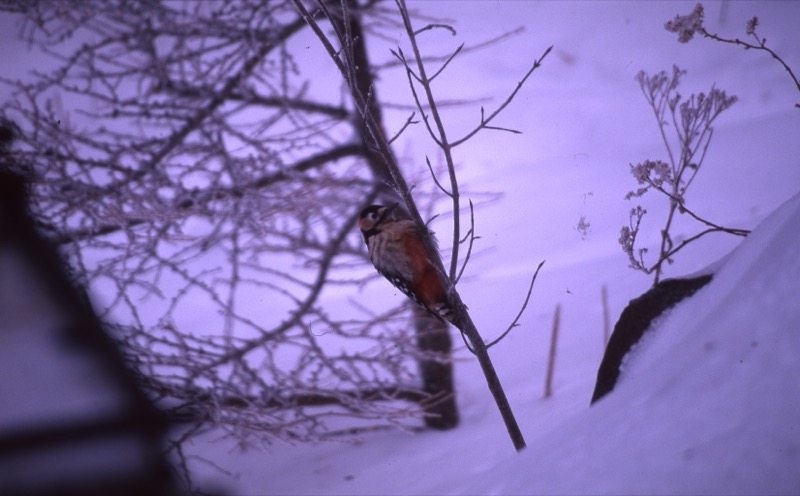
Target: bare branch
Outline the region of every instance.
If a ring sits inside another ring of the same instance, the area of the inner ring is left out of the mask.
[[[509,95],[489,116],[485,118],[482,110],[480,124],[461,138],[452,142],[451,146],[455,147],[465,142],[484,128],[508,106],[521,88],[534,71],[540,67],[545,57],[549,54],[553,47],[551,44],[533,64],[529,70],[517,84],[513,91]]]
[[[431,79],[427,77],[424,62],[417,43],[417,34],[412,26],[404,0],[396,0],[412,49],[416,63],[416,77],[412,78],[413,72],[400,50],[396,56],[405,66],[411,90],[430,135],[443,152],[450,176],[450,194],[454,212],[452,251],[448,276],[452,284],[450,297],[452,306],[457,312],[452,322],[461,332],[466,346],[476,356],[485,376],[489,388],[501,413],[510,437],[516,449],[521,451],[525,446],[525,442],[488,354],[488,350],[470,317],[454,286],[458,279],[457,272],[461,239],[460,230],[460,195],[452,152],[453,145],[449,142],[431,87]],[[415,89],[414,79],[422,86],[436,129],[435,133],[427,118]],[[512,94],[483,124],[488,124],[511,100],[523,83],[523,79]],[[538,61],[525,77],[525,80],[538,65]],[[474,226],[469,235],[474,240]],[[548,53],[549,48],[542,58]]]
[[[526,309],[530,299],[534,285],[540,269],[544,265],[545,261],[543,260],[537,267],[533,275],[524,301],[518,313],[506,330],[499,336],[497,338],[486,344],[486,347],[489,348],[500,342],[509,334],[511,330],[518,326],[519,319],[520,319]]]
[[[393,143],[405,130],[409,126],[412,124],[416,124],[420,121],[413,120],[416,114],[413,111],[409,117],[400,129],[396,132],[394,136],[388,140],[389,144]]]
[[[468,238],[469,240],[468,249],[460,270],[454,282],[454,285],[458,283],[466,268],[470,259],[474,242],[477,237],[475,233],[474,212],[474,208],[473,203],[471,199],[469,199],[470,213],[470,228],[465,236],[464,241]]]
[[[747,21],[745,28],[746,34],[754,39],[756,43],[749,43],[738,38],[725,38],[707,31],[704,25],[704,9],[701,3],[697,3],[694,9],[687,15],[678,15],[673,19],[665,23],[665,30],[679,34],[678,41],[685,44],[692,39],[697,32],[705,37],[720,42],[740,46],[747,50],[763,51],[767,53],[780,64],[789,75],[798,91],[800,91],[800,81],[791,68],[780,56],[766,45],[766,38],[762,38],[757,32],[759,21],[758,17],[753,17]],[[800,108],[800,103],[796,103],[795,107]]]
[[[434,182],[441,192],[442,191],[446,196],[452,197],[452,193],[445,189],[443,185],[439,182],[435,172],[434,171],[430,162],[429,158],[426,156],[425,160],[432,178]]]
[[[453,59],[460,53],[464,46],[463,42],[445,61],[441,67],[430,77],[429,82],[433,82],[438,75],[442,73]]]
[[[418,35],[423,32],[428,30],[439,29],[444,29],[450,32],[452,36],[457,36],[456,30],[451,26],[447,24],[436,23],[434,24],[429,24],[415,31],[413,35]]]

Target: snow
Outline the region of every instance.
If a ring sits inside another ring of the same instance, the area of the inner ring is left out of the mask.
[[[800,334],[797,329],[800,313],[796,297],[800,272],[795,236],[800,230],[800,194],[763,222],[723,265],[710,284],[679,305],[656,326],[632,358],[614,392],[591,408],[576,413],[521,454],[493,467],[491,471],[471,478],[467,486],[482,494],[579,493],[700,493],[793,494],[800,488],[800,396],[795,394],[800,376]]]
[[[467,404],[464,425],[450,432],[426,432],[421,434],[387,433],[367,436],[362,444],[324,444],[317,446],[275,446],[270,453],[225,451],[223,442],[211,442],[199,452],[242,477],[217,481],[242,494],[775,494],[796,494],[800,483],[800,395],[796,394],[800,377],[800,307],[796,306],[800,274],[796,237],[800,229],[800,198],[798,194],[772,214],[719,266],[712,282],[657,321],[629,361],[615,390],[590,408],[586,393],[581,400],[560,390],[552,401],[532,399],[530,382],[510,382],[508,390],[528,438],[528,449],[515,454],[490,404]],[[478,389],[479,383],[459,383],[460,388]],[[518,364],[528,352],[517,349]]]

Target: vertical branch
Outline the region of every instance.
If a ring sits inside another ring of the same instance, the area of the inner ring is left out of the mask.
[[[436,101],[433,96],[431,85],[426,73],[425,66],[422,59],[416,38],[417,33],[413,30],[406,5],[405,0],[396,0],[412,49],[417,66],[418,79],[424,91],[429,108],[435,124],[438,135],[434,137],[444,155],[448,170],[450,182],[450,194],[453,211],[453,225],[452,248],[448,274],[451,282],[455,282],[457,277],[460,240],[460,199],[459,188],[452,153],[452,147],[448,140],[446,132]],[[420,105],[419,109],[424,119],[428,119]]]
[[[489,389],[493,396],[503,419],[510,437],[517,451],[524,449],[526,445],[525,441],[488,353],[488,349],[467,311],[457,291],[453,288],[450,295],[456,314],[453,322],[468,340],[471,345],[471,350],[475,355],[481,367]],[[432,136],[444,153],[450,176],[451,186],[450,193],[453,203],[454,214],[453,245],[450,263],[449,277],[451,284],[456,281],[458,266],[458,251],[460,240],[460,197],[451,148],[430,85],[416,39],[416,33],[413,29],[404,0],[396,0],[413,50],[419,73],[417,77],[424,90],[437,128],[438,136]],[[425,114],[418,101],[419,109],[427,123]],[[407,71],[411,71],[410,67],[405,63]],[[482,117],[482,126],[487,122]],[[503,105],[507,104],[513,95]]]
[[[230,261],[230,278],[227,285],[228,296],[226,306],[221,311],[225,312],[224,319],[224,332],[225,338],[229,346],[233,345],[234,322],[235,322],[234,316],[236,312],[235,306],[237,289],[240,281],[240,261],[241,251],[240,249],[239,230],[234,228],[231,233],[231,237],[230,241],[231,245],[229,257]],[[233,208],[238,211],[238,206]]]
[[[557,304],[555,309],[552,326],[547,368],[544,389],[544,397],[547,398],[551,397],[552,393],[552,382],[554,374],[558,337],[560,322],[560,315],[561,305]]]
[[[661,231],[661,236],[659,252],[659,258],[654,267],[654,276],[653,285],[655,286],[659,282],[661,275],[663,263],[670,258],[663,256],[671,250],[672,246],[670,231],[674,216],[678,206],[677,201],[671,199],[669,202],[668,212],[664,227]]]
[[[604,348],[607,344],[610,336],[610,315],[608,303],[608,296],[607,285],[604,284],[601,289],[601,299],[603,315],[603,342]]]

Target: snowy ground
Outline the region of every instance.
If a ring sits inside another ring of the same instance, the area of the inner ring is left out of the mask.
[[[530,447],[515,455],[473,363],[459,366],[459,399],[464,412],[463,426],[453,431],[411,435],[397,432],[365,436],[362,444],[280,445],[267,452],[235,452],[222,441],[197,446],[199,453],[237,475],[237,479],[211,478],[237,494],[654,494],[795,494],[800,485],[800,396],[796,393],[800,376],[800,310],[796,298],[800,276],[796,233],[800,232],[800,194],[769,216],[715,271],[715,278],[709,285],[668,313],[634,351],[615,391],[589,409],[588,400],[599,355],[596,311],[569,309],[585,318],[583,330],[572,317],[565,326],[572,331],[561,344],[567,355],[559,363],[556,396],[546,400],[541,398],[543,336],[513,336],[495,355]]]
[[[491,352],[530,448],[516,455],[474,360],[462,351],[456,370],[462,425],[451,432],[387,432],[363,436],[359,444],[281,445],[241,453],[211,435],[195,452],[233,474],[231,478],[197,460],[197,478],[239,494],[482,494],[625,493],[796,493],[800,487],[800,377],[797,293],[800,270],[796,257],[800,222],[800,198],[794,197],[740,246],[738,238],[707,238],[680,256],[667,275],[680,276],[700,270],[735,249],[712,283],[658,324],[660,332],[637,349],[617,390],[590,409],[588,404],[603,349],[601,287],[608,287],[612,322],[629,300],[647,289],[651,279],[630,270],[615,239],[633,204],[622,199],[634,186],[627,164],[665,156],[653,119],[633,78],[640,69],[655,72],[677,64],[689,71],[683,93],[708,90],[712,84],[738,96],[740,101],[720,118],[705,168],[693,186],[689,201],[699,211],[723,224],[751,229],[800,190],[800,111],[792,107],[800,96],[787,74],[768,56],[700,39],[683,46],[660,26],[676,14],[688,14],[695,2],[642,3],[495,2],[415,3],[426,11],[456,18],[460,40],[477,41],[523,24],[527,30],[489,53],[476,53],[451,69],[471,84],[448,86],[448,90],[501,97],[550,43],[556,48],[500,123],[522,130],[524,135],[487,135],[456,151],[468,190],[503,192],[504,199],[478,210],[478,228],[485,254],[475,260],[459,289],[487,338],[493,337],[516,312],[532,269],[542,259],[547,259],[522,326]],[[706,3],[706,27],[723,35],[744,37],[744,21],[758,14],[761,33],[792,67],[800,68],[799,3]],[[554,397],[542,399],[549,331],[555,304],[563,305]],[[419,156],[433,153],[420,129],[408,132],[409,149]],[[379,90],[381,97],[398,101],[408,90],[389,81]],[[453,111],[449,120],[455,127],[475,120],[475,110]],[[664,212],[653,202],[650,230],[655,237]],[[592,226],[583,238],[575,227],[582,215]]]
[[[800,397],[797,392],[800,375],[800,307],[796,306],[800,266],[797,256],[797,234],[800,230],[800,194],[769,216],[728,258],[715,266],[713,282],[664,316],[631,355],[616,390],[589,409],[588,402],[598,352],[586,352],[582,364],[560,362],[555,398],[541,399],[541,339],[517,335],[495,355],[530,447],[515,455],[472,364],[461,365],[458,384],[464,416],[463,426],[453,431],[417,434],[387,433],[366,436],[359,445],[276,446],[269,452],[237,453],[220,441],[198,446],[198,452],[236,474],[238,479],[215,479],[236,494],[770,494],[795,494],[800,486]],[[597,350],[595,343],[580,343],[570,335],[561,346],[570,355],[583,348]],[[583,311],[588,326],[599,321],[595,311]]]

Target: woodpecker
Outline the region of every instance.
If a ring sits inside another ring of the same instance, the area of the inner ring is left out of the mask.
[[[358,224],[367,246],[370,259],[375,268],[399,290],[439,320],[453,323],[454,313],[449,303],[447,279],[431,261],[419,228],[412,220],[396,218],[393,214],[396,204],[390,206],[372,205],[362,210],[358,220]]]

